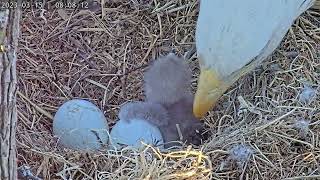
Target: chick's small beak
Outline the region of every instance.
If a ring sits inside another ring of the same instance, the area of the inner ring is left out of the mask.
[[[198,86],[194,101],[193,107],[193,111],[194,115],[198,118],[201,118],[205,116],[207,112],[211,109],[222,94],[219,89],[222,84],[221,79],[220,81],[217,75],[217,74],[214,70],[210,69],[201,69],[200,76],[198,82]]]

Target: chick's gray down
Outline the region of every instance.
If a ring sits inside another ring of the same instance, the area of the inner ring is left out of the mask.
[[[156,126],[167,126],[169,121],[169,118],[167,110],[161,105],[156,103],[148,102],[134,101],[136,102],[131,102],[127,103],[121,107],[119,114],[119,119],[127,121],[135,120],[133,119],[145,120]]]
[[[173,105],[173,110],[169,111],[162,105],[157,103],[136,101],[137,102],[131,102],[127,103],[121,107],[119,114],[119,118],[124,121],[143,120],[147,121],[151,124],[159,128],[162,135],[165,143],[164,147],[167,148],[173,146],[178,146],[181,144],[176,141],[180,141],[180,137],[177,130],[176,125],[174,125],[178,123],[181,129],[183,137],[183,141],[197,145],[199,145],[201,140],[200,134],[195,131],[203,128],[201,123],[197,120],[193,121],[187,121],[182,123],[175,121],[177,120],[184,119],[188,120],[184,114],[185,112],[183,108],[179,108],[177,104]],[[168,112],[174,113],[178,112],[178,114],[170,116]],[[184,103],[183,101],[178,103]]]
[[[191,81],[192,73],[184,59],[178,57],[171,53],[155,61],[144,74],[145,87],[146,98],[147,102],[157,103],[162,105],[167,111],[168,115],[168,119],[152,119],[153,123],[159,127],[164,137],[165,142],[179,141],[180,137],[177,130],[176,124],[178,124],[183,138],[182,141],[196,145],[199,145],[203,136],[201,135],[204,130],[203,124],[193,116],[193,95],[189,89]],[[170,143],[166,146],[169,147],[177,143]],[[162,122],[166,120],[169,122]]]
[[[172,53],[171,53],[166,56],[160,58],[153,62],[149,68],[144,74],[144,82],[145,80],[144,88],[146,96],[147,101],[152,102],[163,104],[172,104],[176,102],[182,98],[186,96],[190,96],[191,93],[189,89],[191,80],[192,74],[188,66],[183,60],[183,59],[178,57]]]

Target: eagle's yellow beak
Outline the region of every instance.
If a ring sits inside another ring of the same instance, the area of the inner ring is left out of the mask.
[[[208,111],[212,108],[224,92],[225,88],[222,87],[224,87],[224,83],[219,79],[217,73],[212,69],[201,69],[200,76],[198,82],[198,86],[194,101],[193,107],[193,111],[194,115],[198,118],[201,118],[205,116]]]

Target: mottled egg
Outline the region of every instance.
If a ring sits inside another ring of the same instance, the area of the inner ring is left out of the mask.
[[[144,120],[140,119],[132,119],[128,121],[126,120],[119,120],[112,129],[110,135],[110,146],[108,146],[112,149],[119,149],[123,146],[121,145],[130,146],[139,149],[139,148],[145,146],[141,142],[155,146],[158,146],[159,148],[163,148],[163,138],[159,129],[155,126]]]
[[[92,103],[85,100],[75,99],[66,102],[59,108],[54,117],[53,124],[53,134],[59,138],[59,143],[63,146],[67,148],[75,149],[80,150],[96,150],[102,147],[107,145],[109,137],[108,125],[105,117],[102,111]]]

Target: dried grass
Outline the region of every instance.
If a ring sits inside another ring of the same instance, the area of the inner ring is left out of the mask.
[[[271,57],[253,72],[245,76],[222,97],[218,105],[204,120],[213,136],[200,147],[187,147],[171,152],[160,152],[150,146],[141,151],[126,149],[120,152],[78,152],[57,147],[57,141],[52,135],[52,117],[59,106],[66,100],[81,97],[91,101],[104,111],[110,127],[115,123],[120,105],[128,101],[143,99],[142,75],[149,61],[174,49],[181,55],[191,55],[188,61],[194,72],[193,90],[195,90],[197,76],[199,72],[196,56],[188,53],[194,44],[194,35],[198,6],[197,0],[155,1],[106,1],[108,8],[103,12],[97,7],[90,11],[82,10],[52,10],[46,11],[33,9],[25,10],[22,17],[19,59],[17,64],[19,89],[18,96],[18,120],[17,139],[19,166],[28,165],[34,174],[45,179],[220,179],[293,179],[320,178],[320,97],[318,93],[311,103],[305,106],[298,101],[300,92],[305,81],[319,89],[320,77],[320,11],[309,10],[295,22],[280,46]],[[251,147],[255,152],[243,169],[238,169],[234,163],[227,162],[229,149],[235,144],[245,144]],[[303,138],[292,125],[300,118],[310,121],[309,133]]]

